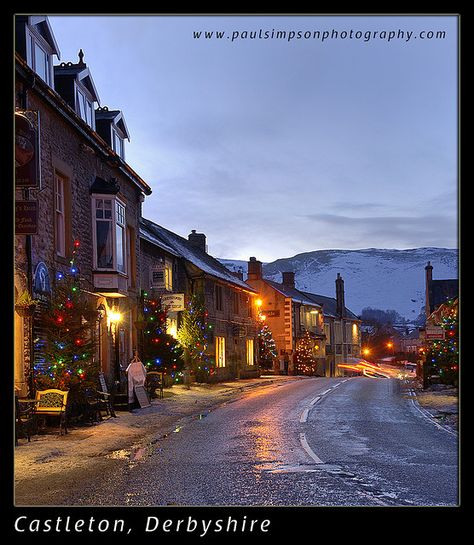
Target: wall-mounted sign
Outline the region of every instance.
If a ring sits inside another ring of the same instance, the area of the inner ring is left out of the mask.
[[[51,286],[49,272],[47,267],[44,262],[40,262],[36,267],[34,274],[33,285],[33,294],[36,296],[47,295],[51,295]]]
[[[15,235],[28,235],[37,234],[38,226],[38,203],[34,200],[21,200],[15,202]]]
[[[17,188],[40,188],[40,164],[39,157],[40,153],[39,138],[39,111],[22,111],[20,112],[15,112],[15,183]]]
[[[262,310],[261,313],[267,317],[279,317],[280,315],[280,310]]]
[[[150,274],[150,284],[151,288],[161,289],[165,289],[165,268],[164,263],[154,265],[151,269]]]
[[[425,336],[426,340],[444,340],[445,338],[445,331],[441,326],[427,325],[426,324],[425,331]]]
[[[183,311],[185,307],[184,306],[184,293],[176,293],[172,294],[165,294],[161,296],[161,301],[162,307],[168,311],[168,312],[172,312]]]

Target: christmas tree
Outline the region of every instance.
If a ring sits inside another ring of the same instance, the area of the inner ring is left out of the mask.
[[[80,242],[75,241],[69,272],[57,272],[56,277],[56,283],[49,307],[42,317],[44,336],[40,348],[41,363],[34,366],[34,380],[36,389],[55,388],[63,390],[70,390],[69,398],[72,404],[80,391],[89,386],[95,386],[98,377],[99,365],[94,359],[96,344],[94,332],[96,325],[97,311],[94,305],[81,289],[79,272],[74,260]]]
[[[443,383],[457,385],[458,379],[459,352],[458,343],[458,298],[445,303],[435,312],[434,325],[438,325],[443,328],[445,337],[444,340],[436,340],[428,341],[426,359],[427,375],[439,375],[440,379]]]
[[[316,370],[316,361],[313,356],[313,341],[310,336],[308,331],[306,331],[303,337],[298,340],[296,352],[296,362],[297,366],[296,373],[299,374],[310,375],[314,375]]]
[[[273,368],[273,361],[277,356],[277,352],[275,342],[273,338],[272,333],[268,325],[263,325],[263,326],[258,333],[258,339],[259,355],[260,367],[267,370]]]
[[[147,371],[154,371],[163,372],[166,376],[170,377],[170,381],[176,383],[181,381],[183,375],[182,370],[183,366],[182,351],[175,338],[167,333],[167,313],[162,307],[160,298],[149,297],[145,291],[143,299],[143,316],[144,320],[143,335],[142,358]]]
[[[183,350],[183,355],[185,370],[193,373],[199,382],[204,381],[214,372],[214,367],[210,364],[209,359],[206,354],[206,350],[208,342],[208,334],[212,329],[212,325],[206,323],[208,314],[204,306],[203,297],[198,295],[193,295],[188,302],[185,309],[182,313],[181,323],[177,333],[177,339]]]

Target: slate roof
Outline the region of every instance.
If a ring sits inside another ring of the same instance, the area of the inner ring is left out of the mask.
[[[297,302],[307,305],[315,306],[320,306],[320,304],[315,301],[311,299],[304,293],[294,288],[289,287],[284,285],[284,284],[264,279],[265,282],[285,296],[290,298]]]
[[[337,317],[337,302],[335,298],[330,297],[317,294],[313,294],[308,292],[303,292],[307,297],[319,304],[323,306],[323,312],[325,316]],[[345,306],[346,316],[347,318],[355,320],[359,320],[358,316],[357,316]]]
[[[431,280],[429,287],[429,292],[430,310],[432,312],[439,306],[448,300],[458,296],[459,288],[459,283],[458,279],[448,279],[444,280]]]
[[[174,255],[183,258],[194,265],[206,274],[256,294],[256,290],[248,284],[236,276],[216,259],[210,255],[190,244],[188,240],[145,218],[141,218],[140,223],[140,237]]]

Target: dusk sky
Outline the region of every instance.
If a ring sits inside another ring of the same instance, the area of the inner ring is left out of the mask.
[[[126,146],[126,160],[154,190],[143,205],[143,216],[185,237],[193,229],[206,234],[210,253],[215,257],[246,260],[253,255],[264,262],[318,249],[457,247],[457,151],[458,41],[456,16],[333,16],[49,16],[61,54],[60,62],[77,62],[77,53],[82,47],[103,107],[122,110],[132,139]],[[194,31],[226,31],[224,38],[194,38]],[[297,37],[298,33],[319,31],[335,36],[325,39]],[[382,31],[394,31],[394,38],[383,37]],[[285,39],[275,37],[277,31],[287,31]],[[444,39],[436,39],[436,31],[445,31]]]

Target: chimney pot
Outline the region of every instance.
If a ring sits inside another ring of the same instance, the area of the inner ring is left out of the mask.
[[[248,264],[248,280],[261,280],[263,275],[262,274],[262,263],[259,261],[254,257],[250,257]]]
[[[205,253],[207,253],[206,239],[206,235],[202,233],[197,233],[196,230],[192,230],[190,234],[188,236],[188,240],[192,246],[199,249]]]
[[[286,272],[282,272],[282,282],[284,286],[292,288],[295,288],[295,273],[292,271],[284,271]]]

